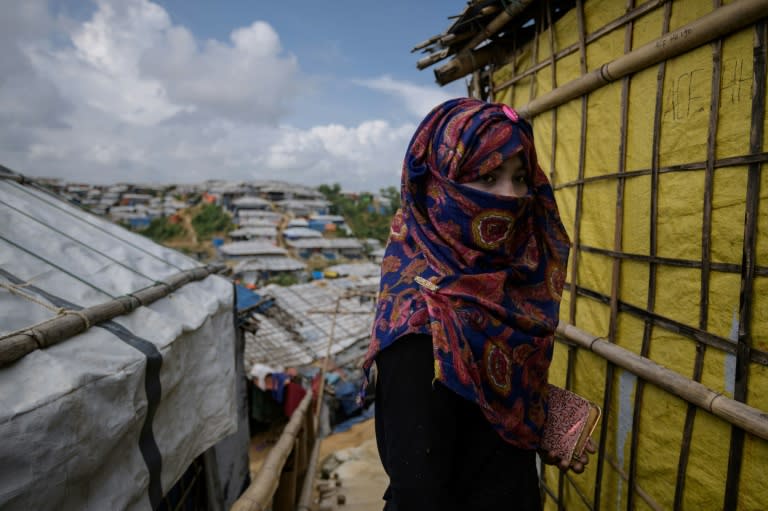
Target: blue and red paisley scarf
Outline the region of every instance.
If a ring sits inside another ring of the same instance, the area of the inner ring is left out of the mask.
[[[477,403],[487,419],[505,440],[521,448],[537,449],[547,411],[546,385],[570,245],[559,215],[550,184],[537,162],[531,126],[505,106],[461,97],[438,105],[422,122],[411,140],[404,160],[401,187],[402,206],[393,219],[381,271],[381,280],[371,342],[363,367],[368,370],[379,352],[407,333],[422,333],[432,335],[436,379],[462,397]],[[503,160],[518,154],[528,170],[528,195],[518,198],[500,196],[463,186],[497,167]]]

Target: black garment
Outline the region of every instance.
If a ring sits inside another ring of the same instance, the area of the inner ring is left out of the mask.
[[[432,383],[434,372],[431,336],[414,334],[404,336],[376,356],[377,371],[375,421],[377,444],[382,463],[391,481],[385,495],[385,511],[460,511],[541,510],[541,505],[534,451],[518,449],[504,441],[489,424],[476,404],[462,398],[438,382]]]

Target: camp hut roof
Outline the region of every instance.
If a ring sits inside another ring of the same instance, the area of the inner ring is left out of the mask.
[[[0,459],[4,460],[0,508],[11,510],[42,509],[157,509],[162,498],[199,454],[237,430],[235,351],[232,284],[192,259],[73,206],[6,169],[0,168],[0,311]]]
[[[238,263],[233,269],[234,274],[242,273],[250,271],[296,271],[306,269],[306,264],[293,258],[282,256],[261,256],[246,259]]]
[[[273,220],[247,217],[238,218],[238,225],[242,227],[275,227],[279,221],[279,217]]]
[[[321,238],[309,238],[307,239],[300,239],[287,241],[287,245],[292,248],[299,249],[361,249],[362,245],[356,238],[333,238],[329,239]]]
[[[303,366],[326,355],[332,328],[334,333],[330,351],[332,356],[348,349],[364,352],[369,337],[373,316],[373,285],[368,281],[362,280],[335,279],[331,285],[328,281],[318,281],[286,287],[270,285],[255,291],[261,296],[274,298],[274,306],[270,307],[263,313],[254,314],[260,326],[254,333],[246,333],[245,363],[247,368],[256,362],[276,366]],[[333,317],[338,305],[338,312],[334,323]]]
[[[316,214],[310,216],[309,219],[310,222],[338,223],[343,223],[345,220],[343,216],[339,215],[320,215]]]
[[[255,227],[249,226],[234,230],[227,234],[231,237],[277,237],[277,227],[273,225],[271,226]]]
[[[324,198],[323,194],[316,189],[292,183],[277,181],[268,181],[255,184],[254,186],[258,187],[259,191],[266,194],[275,193],[283,193],[287,196],[304,199],[322,199]]]
[[[384,248],[380,248],[372,251],[371,251],[370,255],[374,257],[379,257],[383,258],[385,254],[386,249]]]
[[[316,210],[325,208],[329,206],[328,202],[323,200],[301,199],[285,199],[274,202],[281,209],[285,211],[291,211],[298,212],[302,214],[310,213]]]
[[[232,201],[232,206],[236,208],[243,209],[269,209],[271,206],[271,202],[265,199],[258,197],[248,196],[244,196],[246,197],[241,197]]]
[[[242,241],[223,244],[219,247],[219,251],[224,255],[230,257],[240,257],[260,255],[284,255],[286,250],[267,241]]]
[[[377,277],[380,275],[381,269],[380,265],[369,263],[357,263],[353,264],[341,264],[329,266],[324,270],[327,272],[334,272],[343,277]]]
[[[274,211],[254,210],[239,210],[237,216],[237,221],[241,223],[251,220],[263,220],[270,221],[277,225],[282,218],[282,214]]]
[[[283,233],[284,236],[289,239],[310,238],[321,238],[323,234],[314,229],[311,229],[307,227],[291,227],[284,230]]]
[[[286,226],[290,228],[295,227],[308,227],[309,223],[306,218],[295,218],[291,219]]]

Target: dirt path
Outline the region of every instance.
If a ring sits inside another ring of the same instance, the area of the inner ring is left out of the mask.
[[[187,238],[192,244],[197,245],[199,244],[196,232],[191,222],[191,215],[189,210],[185,210],[181,215],[182,221],[183,226],[187,232]]]
[[[381,465],[375,441],[374,421],[372,419],[355,425],[348,431],[331,435],[323,439],[320,451],[320,468],[331,456],[342,462],[331,471],[341,483],[340,487],[336,488],[321,502],[321,506],[329,506],[332,510],[345,511],[382,511],[384,503],[382,497],[388,484],[388,478]],[[344,504],[339,504],[338,495],[343,495]]]

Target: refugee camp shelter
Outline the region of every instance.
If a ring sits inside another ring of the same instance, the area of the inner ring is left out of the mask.
[[[600,449],[582,476],[562,476],[554,469],[543,470],[547,509],[555,509],[557,501],[569,509],[765,509],[768,505],[768,315],[768,180],[766,176],[766,63],[768,2],[764,0],[679,0],[471,1],[446,30],[416,47],[426,53],[417,64],[421,69],[432,66],[439,85],[468,77],[470,96],[510,105],[532,123],[539,163],[550,178],[572,246],[550,380],[592,399],[604,408],[604,418],[595,436]]]
[[[308,258],[315,254],[319,254],[329,260],[334,260],[338,258],[345,258],[356,259],[362,257],[363,251],[362,245],[356,238],[301,238],[303,239],[287,240],[286,242],[287,246],[295,251],[299,257]]]
[[[256,362],[276,367],[305,366],[328,355],[335,356],[347,350],[358,357],[366,351],[373,318],[373,298],[379,279],[358,279],[321,280],[287,287],[272,285],[257,289],[256,293],[271,304],[252,314],[258,327],[245,335],[245,364],[248,369]]]
[[[324,271],[324,276],[343,277],[370,278],[372,277],[376,278],[380,277],[381,271],[380,265],[369,262],[364,262],[360,263],[348,263],[338,264],[327,267]]]
[[[321,214],[326,213],[329,207],[330,203],[323,199],[285,199],[274,202],[280,210],[298,217],[306,217],[315,214]]]
[[[293,240],[309,238],[322,238],[322,233],[316,230],[305,227],[296,226],[294,227],[289,227],[283,230],[283,237],[287,240]]]
[[[246,285],[260,286],[265,284],[269,279],[278,275],[289,274],[298,277],[306,271],[306,264],[300,261],[286,256],[272,255],[252,257],[239,261],[232,270],[232,278]]]
[[[239,241],[260,240],[275,243],[277,239],[277,227],[273,225],[269,226],[262,226],[258,227],[250,225],[248,226],[239,228],[228,233],[229,238],[233,241]]]
[[[263,226],[265,221],[273,225],[279,224],[282,218],[282,214],[274,211],[251,210],[246,209],[244,210],[239,210],[235,220],[238,226]]]
[[[222,244],[218,249],[221,255],[227,259],[235,259],[258,256],[265,256],[270,255],[275,256],[286,255],[286,250],[269,241],[259,240],[253,240],[251,241],[238,241]]]
[[[270,210],[272,205],[271,201],[258,197],[247,195],[236,199],[231,202],[230,206],[237,215],[240,211],[255,210]]]
[[[141,510],[188,508],[191,502],[214,509],[229,508],[248,481],[248,436],[240,337],[235,330],[233,284],[215,274],[218,268],[202,264],[67,203],[19,175],[0,166],[0,412],[0,507],[4,510],[118,509]]]

